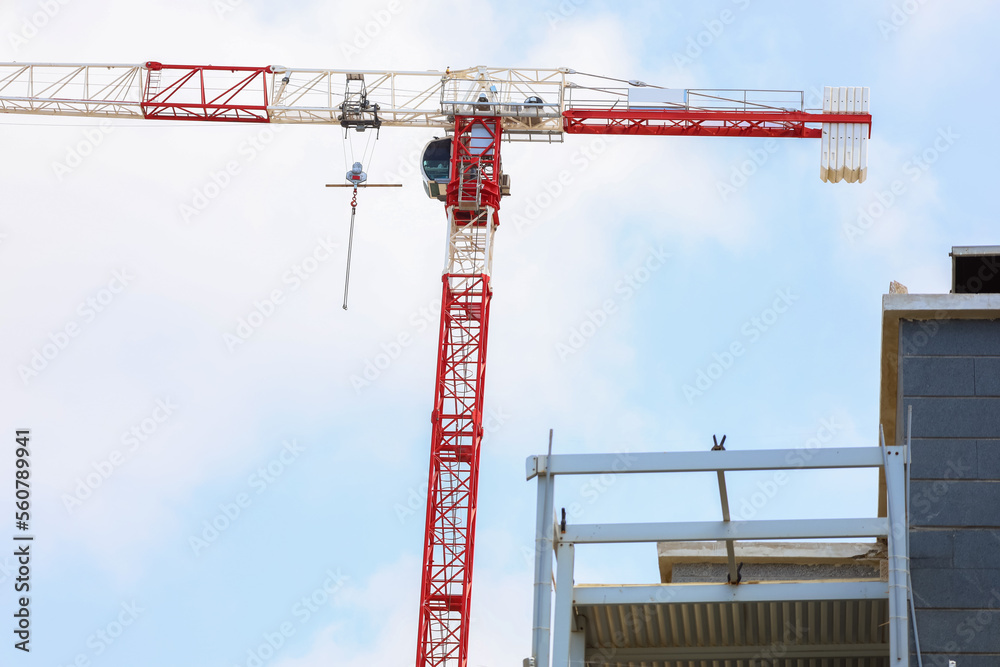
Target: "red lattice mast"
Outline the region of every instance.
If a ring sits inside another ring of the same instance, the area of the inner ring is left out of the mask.
[[[456,117],[452,144],[451,175],[446,205],[450,229],[447,264],[444,275],[434,406],[422,576],[416,667],[465,667],[467,659],[480,452],[483,430],[483,403],[491,287],[490,274],[493,235],[498,223],[497,212],[501,195],[501,176],[499,159],[501,128],[499,117]]]

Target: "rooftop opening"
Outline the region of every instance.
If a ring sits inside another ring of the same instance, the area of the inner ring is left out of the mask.
[[[952,258],[953,272],[952,293],[957,294],[1000,293],[1000,246],[955,246],[950,254]]]

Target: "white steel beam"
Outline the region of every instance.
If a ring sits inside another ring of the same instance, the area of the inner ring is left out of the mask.
[[[729,451],[671,452],[604,454],[552,455],[548,457],[540,456],[529,457],[526,463],[527,479],[534,477],[538,468],[543,467],[551,474],[657,473],[666,472],[694,472],[774,470],[789,469],[831,469],[881,467],[884,463],[879,447],[859,447],[855,448],[787,449]]]
[[[680,661],[692,661],[698,664],[715,661],[754,661],[761,664],[767,664],[761,654],[780,654],[780,658],[775,657],[774,662],[781,664],[786,660],[793,660],[845,658],[870,658],[889,657],[888,645],[884,643],[858,644],[819,644],[799,645],[783,642],[778,646],[772,645],[680,647],[634,648],[596,648],[588,650],[586,660],[588,665],[656,663]]]
[[[630,605],[698,603],[764,602],[773,601],[792,602],[844,600],[886,600],[889,594],[889,583],[877,581],[856,582],[818,582],[768,583],[734,586],[727,584],[671,584],[624,586],[603,585],[593,586],[576,586],[572,592],[576,606],[595,605]],[[560,622],[558,607],[556,623]]]
[[[889,520],[885,518],[860,518],[856,519],[784,520],[682,522],[567,525],[565,531],[558,535],[559,544],[668,542],[673,541],[710,541],[743,540],[849,538],[887,536],[889,529]]]
[[[563,132],[562,110],[567,71],[562,69],[522,69],[479,67],[450,71],[391,71],[315,69],[272,67],[271,104],[268,109],[272,122],[295,123],[339,124],[345,98],[347,74],[364,76],[368,102],[379,105],[378,115],[384,126],[425,127],[449,130],[453,127],[453,115],[471,115],[480,111],[488,111],[488,115],[503,117],[504,133],[524,132],[558,134]],[[529,98],[542,99],[542,104],[525,104]],[[482,95],[486,100],[475,105]]]
[[[142,65],[69,65],[34,63],[0,63],[0,113],[79,116],[109,118],[144,118],[142,107]]]

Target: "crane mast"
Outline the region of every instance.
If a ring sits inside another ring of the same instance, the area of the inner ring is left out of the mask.
[[[444,201],[448,222],[434,399],[416,658],[416,667],[467,667],[490,302],[493,247],[501,198],[509,192],[509,182],[500,167],[501,141],[562,141],[565,134],[821,138],[821,178],[825,181],[864,182],[867,172],[867,143],[872,123],[867,88],[825,88],[822,111],[807,110],[800,91],[677,90],[620,80],[626,86],[587,85],[587,76],[566,68],[540,69],[477,67],[453,71],[384,71],[254,67],[173,65],[150,61],[141,65],[97,64],[0,63],[0,113],[130,119],[339,125],[359,129],[375,127],[441,128],[450,137],[447,166],[437,165],[434,178],[423,171],[428,195]]]
[[[500,160],[502,121],[494,116],[456,116],[452,141],[451,186],[447,193],[448,243],[443,289],[434,403],[418,633],[417,665],[431,667],[466,665],[467,659],[481,440],[483,436],[483,406],[491,288],[492,242],[499,221],[497,213],[502,195]]]

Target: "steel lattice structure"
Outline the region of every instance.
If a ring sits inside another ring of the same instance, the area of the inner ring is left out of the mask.
[[[668,135],[822,138],[821,177],[825,180],[864,181],[866,173],[867,139],[871,126],[867,88],[827,88],[822,111],[807,111],[800,91],[747,91],[667,90],[635,81],[622,81],[627,86],[587,85],[588,77],[573,70],[477,67],[452,71],[380,71],[228,66],[169,65],[151,61],[143,64],[82,64],[0,63],[0,113],[157,120],[342,125],[346,127],[406,127],[443,129],[452,137],[450,176],[444,196],[449,230],[445,263],[434,400],[416,667],[466,667],[467,661],[490,302],[493,238],[499,223],[500,201],[509,188],[500,163],[501,141],[561,141],[565,134]],[[351,92],[351,82],[364,84],[362,98]]]
[[[500,149],[502,134],[500,117],[460,117],[455,118],[451,173],[458,176],[456,186],[448,191],[446,204],[449,224],[448,262],[443,277],[442,309],[432,422],[433,426],[423,555],[417,665],[432,667],[466,664],[467,659],[481,440],[483,436],[483,408],[491,285],[492,241],[498,222],[496,213],[501,195]]]

